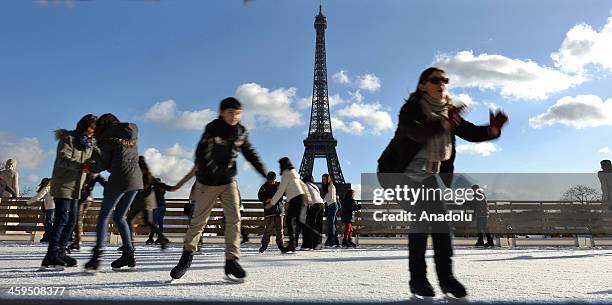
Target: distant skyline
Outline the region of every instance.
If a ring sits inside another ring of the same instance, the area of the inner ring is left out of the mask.
[[[153,173],[172,185],[193,165],[193,151],[205,124],[216,117],[219,100],[234,95],[244,103],[244,123],[250,130],[250,138],[269,170],[278,171],[278,159],[287,155],[299,167],[310,113],[315,44],[314,17],[318,13],[319,1],[175,1],[156,1],[13,1],[0,4],[0,32],[4,40],[0,50],[0,100],[3,106],[0,124],[0,159],[17,158],[22,187],[36,185],[40,179],[51,174],[56,145],[52,131],[57,128],[73,128],[77,120],[86,113],[103,114],[111,111],[124,121],[135,122],[140,128],[139,152],[147,157]],[[477,124],[487,124],[489,108],[502,108],[511,119],[499,140],[478,144],[459,142],[456,171],[477,173],[508,172],[553,172],[596,173],[601,159],[612,159],[612,56],[612,4],[606,1],[537,1],[493,2],[482,0],[466,2],[434,1],[423,3],[404,1],[324,0],[323,12],[327,18],[326,44],[330,103],[334,136],[339,142],[337,149],[345,178],[359,189],[361,172],[375,172],[377,159],[393,134],[402,102],[415,87],[419,73],[431,64],[445,68],[451,77],[450,91],[456,101],[471,105],[466,118]],[[262,180],[241,157],[238,180],[244,197],[254,198]],[[316,159],[314,175],[317,180],[327,170],[324,159]],[[188,186],[176,195],[186,196]]]

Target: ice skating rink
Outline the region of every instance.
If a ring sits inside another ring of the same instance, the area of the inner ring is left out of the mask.
[[[107,247],[100,272],[95,276],[83,274],[82,267],[89,257],[91,244],[72,256],[79,260],[79,267],[58,271],[37,272],[46,249],[45,245],[3,242],[0,245],[0,299],[24,297],[9,294],[10,287],[58,287],[64,289],[64,296],[48,296],[44,299],[75,298],[114,300],[134,300],[138,299],[220,301],[255,301],[384,302],[404,301],[410,298],[408,287],[407,248],[398,246],[365,246],[355,249],[327,249],[320,251],[299,251],[295,254],[281,254],[275,247],[261,255],[257,250],[257,244],[244,245],[240,261],[248,274],[246,283],[237,284],[227,281],[223,273],[223,245],[205,245],[204,251],[195,256],[191,269],[180,283],[169,284],[169,271],[178,261],[181,251],[177,244],[163,252],[153,246],[138,246],[136,252],[137,272],[113,272],[109,263],[120,255],[115,250],[117,246]],[[612,247],[586,249],[565,247],[549,248],[544,247],[479,249],[458,246],[455,250],[455,269],[457,278],[467,286],[470,301],[511,301],[515,302],[530,301],[569,302],[576,300],[595,302],[609,302],[612,298]],[[439,293],[433,263],[433,251],[427,250],[429,279]]]

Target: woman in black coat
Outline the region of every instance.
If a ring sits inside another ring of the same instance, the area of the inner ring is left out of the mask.
[[[132,244],[129,226],[126,220],[126,214],[139,190],[143,190],[143,182],[142,173],[138,163],[138,151],[137,147],[138,129],[136,125],[131,123],[122,123],[112,114],[108,113],[99,117],[96,123],[95,135],[98,147],[94,148],[93,161],[90,165],[90,171],[95,172],[108,171],[110,175],[104,189],[103,198],[98,218],[96,233],[96,244],[92,251],[93,255],[89,262],[85,266],[85,270],[98,270],[110,218],[113,214],[113,222],[118,229],[121,236],[124,249],[121,257],[112,262],[111,266],[116,269],[126,266],[135,268],[134,251]]]
[[[421,73],[416,91],[411,94],[401,109],[399,116],[399,123],[393,138],[384,151],[378,161],[379,181],[384,188],[393,188],[397,185],[408,185],[414,188],[420,187],[437,189],[441,187],[438,183],[436,177],[440,177],[446,186],[450,187],[454,170],[455,148],[455,135],[471,142],[487,141],[499,137],[503,126],[507,121],[507,116],[500,112],[490,115],[490,124],[486,126],[476,126],[460,117],[464,106],[456,107],[452,105],[446,91],[449,80],[445,71],[435,67],[430,67]],[[465,297],[467,293],[464,287],[454,278],[452,268],[452,244],[449,224],[445,222],[412,221],[410,225],[409,246],[410,289],[416,296],[433,297],[434,292],[426,276],[425,254],[428,234],[431,233],[434,247],[436,270],[442,291],[458,298]],[[426,198],[427,200],[418,200],[414,206],[410,206],[412,212],[416,212],[417,217],[423,212],[440,214],[447,212],[442,200]]]

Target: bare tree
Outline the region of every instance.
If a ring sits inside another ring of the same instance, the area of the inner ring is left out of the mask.
[[[578,202],[582,204],[586,204],[591,201],[596,201],[601,199],[602,194],[594,188],[584,185],[575,185],[571,187],[562,195],[561,200],[565,201],[569,201]]]
[[[21,189],[20,190],[19,197],[29,197],[33,194],[36,189],[35,187],[30,185],[27,185]]]

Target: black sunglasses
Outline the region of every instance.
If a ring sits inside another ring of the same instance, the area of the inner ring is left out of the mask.
[[[445,77],[432,77],[427,80],[433,84],[438,85],[442,83],[447,84],[449,83],[449,78]]]

